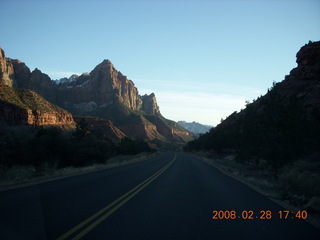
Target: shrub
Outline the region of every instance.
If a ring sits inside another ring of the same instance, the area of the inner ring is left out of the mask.
[[[286,167],[278,176],[279,187],[283,194],[283,198],[286,198],[292,201],[294,198],[300,205],[304,204],[303,200],[308,199],[314,196],[320,197],[320,178],[319,174],[313,173],[293,167]]]

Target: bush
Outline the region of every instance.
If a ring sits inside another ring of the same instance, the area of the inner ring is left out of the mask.
[[[300,205],[305,204],[304,200],[309,199],[314,196],[320,197],[320,178],[319,174],[313,173],[293,167],[286,167],[278,176],[279,187],[283,194],[282,197],[287,199],[291,201],[296,201],[293,203]]]
[[[15,165],[30,165],[31,154],[30,147],[30,142],[34,135],[35,129],[29,126],[21,125],[23,126],[11,126],[1,122],[0,127],[0,148],[1,152],[0,159],[0,165],[7,166],[9,167]]]

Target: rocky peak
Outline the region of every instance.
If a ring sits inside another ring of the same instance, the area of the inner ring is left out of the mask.
[[[116,77],[118,72],[116,70],[110,60],[107,60],[105,59],[93,69],[90,73],[90,75],[94,77],[98,75],[99,77],[100,78],[105,79],[109,79],[113,77]],[[116,74],[113,74],[114,73]]]
[[[296,61],[298,65],[298,67],[307,66],[312,66],[316,64],[319,64],[320,60],[320,41],[316,42],[311,42],[310,40],[310,42],[301,48],[296,55],[297,59]]]
[[[292,80],[296,81],[303,80],[315,80],[319,81],[320,79],[320,41],[316,42],[310,42],[301,48],[296,55],[297,58],[296,61],[298,65],[297,67],[291,70],[290,75],[286,76],[286,80]]]
[[[305,108],[310,110],[310,112],[316,109],[320,112],[320,41],[316,42],[310,42],[301,48],[296,55],[297,59],[296,60],[298,66],[290,71],[290,74],[286,76],[284,81],[276,85],[276,90],[286,101],[290,101],[294,100],[299,102]]]
[[[4,59],[5,58],[5,54],[3,49],[1,47],[0,50],[0,59]]]
[[[14,70],[14,86],[18,88],[28,89],[28,84],[30,77],[31,73],[30,69],[26,66],[26,64],[21,61],[17,59],[9,59],[13,66]]]
[[[108,59],[104,59],[102,63],[104,65],[113,67],[113,66],[112,62]]]
[[[30,76],[27,82],[26,88],[32,90],[36,92],[47,99],[52,102],[56,102],[56,100],[57,96],[55,95],[53,90],[56,86],[49,76],[48,75],[43,73],[38,69],[36,68],[35,70],[31,72]]]
[[[157,101],[154,93],[152,93],[149,95],[145,94],[144,96],[141,96],[142,102],[142,111],[143,111],[148,114],[160,114],[160,110],[158,104],[157,106]]]
[[[75,74],[71,75],[69,79],[72,81],[73,81],[79,78],[79,75]]]
[[[141,106],[141,100],[139,97],[138,91],[133,82],[120,72],[116,70],[114,66],[110,60],[105,60],[98,65],[90,72],[90,76],[92,80],[92,85],[94,89],[95,93],[96,100],[93,100],[99,105],[101,105],[112,102],[119,102],[123,104],[127,107],[133,110],[140,110]]]
[[[0,48],[0,83],[2,83],[2,85],[6,85],[7,86],[12,87],[13,83],[13,78],[14,72],[12,64],[6,59],[5,54],[2,48]]]

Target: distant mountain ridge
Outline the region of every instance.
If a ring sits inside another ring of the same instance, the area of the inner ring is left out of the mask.
[[[208,132],[213,126],[208,125],[204,125],[194,121],[193,122],[179,121],[177,123],[184,128],[193,133],[198,134],[202,134]]]
[[[68,111],[74,116],[89,116],[109,120],[123,133],[128,137],[145,139],[156,143],[170,141],[183,143],[192,139],[193,134],[181,127],[173,121],[167,119],[162,116],[154,92],[149,95],[140,96],[138,91],[133,82],[114,67],[110,60],[104,60],[99,64],[89,73],[85,73],[79,76],[74,74],[69,78],[64,78],[58,81],[51,80],[49,76],[43,73],[38,69],[31,71],[24,63],[19,60],[7,58],[5,59],[3,50],[1,49],[3,55],[2,60],[0,81],[3,85],[20,89],[29,89],[37,93],[50,102]],[[101,121],[91,121],[91,123],[97,123],[101,124]]]

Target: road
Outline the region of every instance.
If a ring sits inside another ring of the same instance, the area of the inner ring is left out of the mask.
[[[145,161],[129,165],[94,172],[0,192],[0,240],[29,239],[57,239],[61,240],[68,239],[154,239],[250,239],[320,239],[320,231],[301,219],[294,218],[280,219],[279,211],[284,210],[273,202],[248,187],[193,156],[183,153],[167,152]],[[220,211],[236,211],[235,219],[213,219],[215,210]],[[242,219],[246,214],[251,215],[255,219]],[[263,217],[270,219],[259,219]]]

